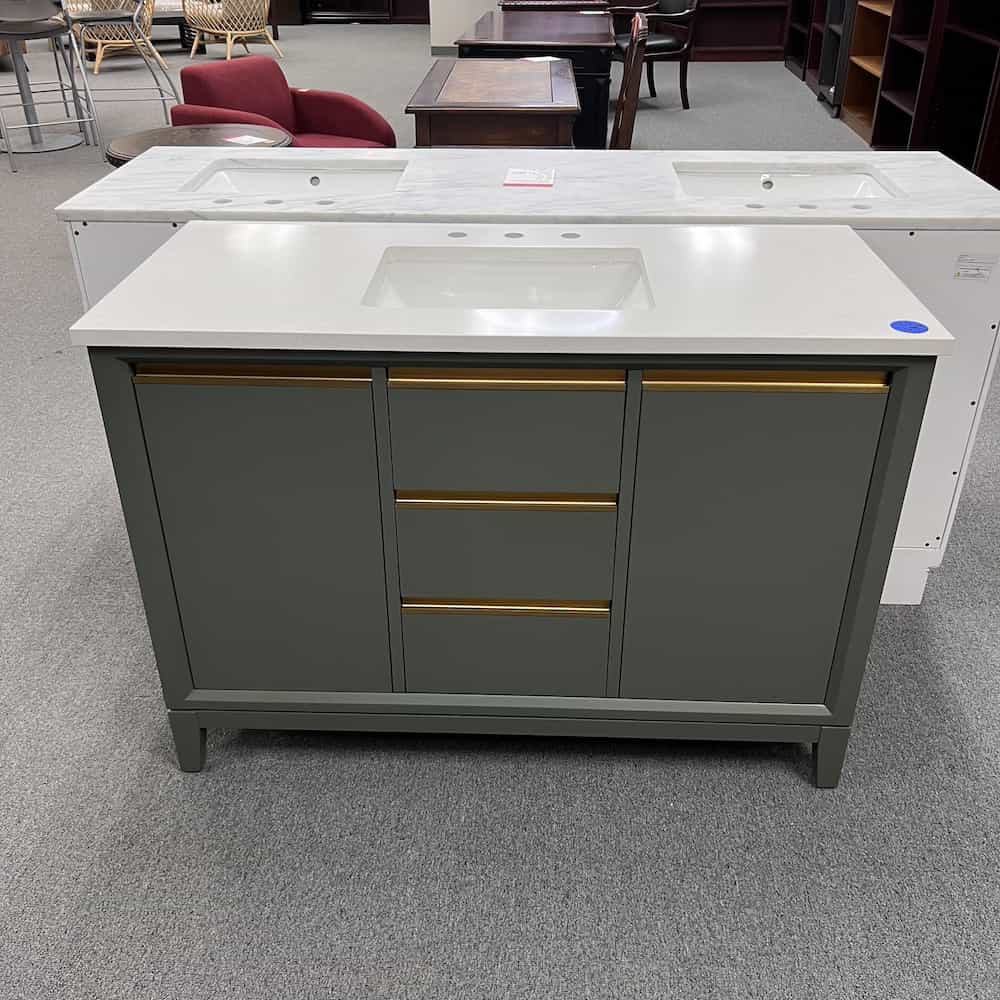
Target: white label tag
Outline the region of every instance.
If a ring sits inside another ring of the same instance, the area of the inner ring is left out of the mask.
[[[260,144],[267,144],[269,140],[259,137],[248,135],[241,135],[232,137],[226,137],[225,140],[227,142],[246,146]]]
[[[519,187],[554,187],[555,169],[509,168],[505,177],[504,186]]]
[[[957,258],[955,278],[961,280],[974,280],[984,282],[989,281],[996,266],[1000,261],[1000,256],[981,254],[962,254]]]

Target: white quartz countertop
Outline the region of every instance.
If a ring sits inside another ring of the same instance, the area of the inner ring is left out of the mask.
[[[464,149],[343,150],[161,147],[150,150],[57,207],[57,216],[66,221],[188,221],[194,219],[382,221],[701,223],[838,223],[860,228],[1000,229],[1000,191],[936,152],[601,151],[597,150]],[[818,168],[834,172],[870,172],[881,179],[886,196],[853,198],[838,187],[827,195],[785,193],[784,184],[770,192],[690,194],[677,174],[700,164],[720,169],[745,167],[760,173]],[[251,190],[253,183],[229,187],[220,176],[206,186],[204,178],[228,167],[316,170],[374,165],[385,167],[391,184],[364,187],[321,176],[312,187],[308,174],[302,177],[300,190]],[[511,187],[504,184],[509,168],[555,171],[552,187]]]
[[[418,352],[717,354],[756,355],[934,355],[950,353],[951,336],[851,229],[839,226],[607,226],[384,224],[193,222],[159,249],[72,327],[73,344],[99,346]],[[928,326],[923,334],[898,333],[890,324],[903,319]]]

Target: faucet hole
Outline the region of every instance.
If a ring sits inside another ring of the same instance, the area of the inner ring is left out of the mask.
[[[577,239],[581,238],[581,234],[577,232],[566,232],[561,234],[562,239]]]
[[[506,238],[511,239],[518,239],[523,238],[524,234],[520,232],[509,232],[504,234]]]
[[[466,238],[468,234],[463,231],[455,231],[447,233],[448,237],[457,239]]]
[[[314,175],[309,178],[309,184],[312,186],[319,186],[320,182],[320,177],[315,175]]]

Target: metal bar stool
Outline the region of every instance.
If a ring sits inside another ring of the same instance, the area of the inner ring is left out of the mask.
[[[180,103],[180,97],[165,65],[150,56],[150,44],[140,22],[152,0],[63,0],[64,15],[74,34],[106,28],[120,32],[131,42],[149,70],[153,83],[152,87],[118,88],[91,88],[83,71],[83,86],[92,100],[98,103],[113,101],[140,101],[159,100],[162,105],[165,122],[170,125],[169,102]],[[102,94],[136,94],[150,92],[155,96],[149,97],[106,97]]]
[[[83,142],[99,144],[100,138],[93,104],[85,90],[82,96],[76,85],[75,67],[85,74],[79,50],[66,23],[51,0],[0,0],[0,39],[7,44],[14,71],[17,88],[0,87],[0,142],[7,154],[11,171],[16,172],[14,153],[49,151],[70,148]],[[57,80],[34,83],[30,80],[22,49],[22,43],[37,39],[48,39],[55,61]],[[38,114],[39,106],[61,104],[67,117],[53,121],[42,121]],[[50,126],[77,124],[80,135],[45,136],[42,131]],[[24,124],[11,123],[6,113],[17,108],[24,117]],[[14,133],[27,131],[27,141],[16,145]],[[59,94],[56,99],[36,100],[37,96]],[[5,99],[16,95],[20,99],[11,105]],[[69,41],[69,54],[63,44],[64,39]],[[64,81],[61,62],[67,71]],[[74,112],[69,111],[72,100]]]

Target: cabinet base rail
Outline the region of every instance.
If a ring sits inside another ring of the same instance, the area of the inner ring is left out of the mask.
[[[352,732],[469,734],[478,735],[539,736],[721,741],[812,743],[817,788],[837,787],[851,731],[849,727],[748,723],[518,716],[270,711],[170,710],[168,715],[181,771],[198,772],[204,767],[206,756],[206,735],[209,728]]]

